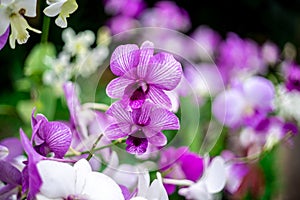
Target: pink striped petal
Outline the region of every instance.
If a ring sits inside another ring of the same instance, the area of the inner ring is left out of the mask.
[[[149,99],[153,101],[153,103],[166,107],[167,109],[171,109],[172,107],[171,100],[169,98],[162,89],[157,88],[154,86],[149,86],[149,90],[147,96],[148,94]]]
[[[159,132],[155,132],[157,133],[152,136],[153,137],[147,138],[149,143],[150,143],[156,146],[164,146],[167,144],[167,140],[166,136],[163,133]]]
[[[134,81],[123,77],[119,77],[114,79],[107,85],[106,91],[107,95],[112,98],[122,98],[124,94],[125,88],[129,85],[133,83],[134,83]]]
[[[151,112],[150,119],[151,119],[150,123],[148,127],[149,127],[155,130],[178,130],[180,127],[179,121],[177,116],[173,113],[165,109],[161,108],[156,108]]]
[[[110,68],[113,73],[117,76],[121,76],[128,72],[132,69],[136,67],[137,67],[139,60],[139,49],[137,45],[133,44],[128,44],[126,45],[122,45],[118,46],[112,54],[110,64]]]
[[[150,60],[153,55],[154,51],[154,46],[152,42],[146,41],[141,45],[140,55],[139,64],[137,67],[137,74],[139,78],[144,78],[146,75],[147,74],[147,70],[149,63]]]
[[[159,88],[167,90],[171,90],[175,88],[179,83],[182,76],[182,68],[180,63],[174,59],[174,58],[171,54],[165,53],[159,53],[154,56],[153,56],[149,62],[149,65],[147,69],[147,75],[145,78],[148,84],[150,84],[154,85]]]
[[[116,123],[118,124],[113,124],[108,127],[104,132],[104,134],[109,140],[113,140],[125,137],[129,135],[131,130],[131,128],[129,124],[127,123]]]
[[[4,33],[0,36],[0,50],[4,47],[7,42],[10,31],[10,27],[8,27]]]
[[[126,111],[121,102],[122,101],[118,101],[114,103],[110,106],[110,108],[105,112],[109,115],[113,117],[119,122],[126,122],[130,124],[134,124],[133,123],[130,112]]]

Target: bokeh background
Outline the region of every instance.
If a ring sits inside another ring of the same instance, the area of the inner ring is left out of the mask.
[[[259,44],[263,44],[267,40],[274,42],[282,50],[288,42],[293,45],[299,53],[300,41],[300,0],[294,0],[287,1],[281,0],[236,0],[218,1],[214,0],[190,1],[176,0],[177,5],[185,9],[190,16],[192,24],[191,28],[186,33],[190,33],[200,25],[206,25],[219,33],[224,39],[228,32],[233,32],[244,38],[251,38]],[[17,81],[24,76],[24,62],[30,51],[40,40],[40,35],[32,33],[26,45],[17,45],[15,50],[10,49],[8,44],[0,53],[0,139],[4,138],[8,136],[17,135],[19,127],[23,125],[21,118],[16,109],[18,102],[30,98],[31,93],[15,90],[16,84],[24,84]],[[283,193],[279,198],[289,200],[300,199],[300,194],[299,190],[300,184],[300,160],[299,156],[300,148],[300,138],[299,134],[295,139],[294,149],[282,147],[278,157],[280,165],[282,181],[284,186]],[[85,30],[91,30],[96,33],[100,26],[105,25],[110,16],[104,12],[103,2],[100,0],[77,0],[79,8],[68,20],[69,25],[77,32]],[[52,19],[49,36],[49,41],[55,44],[57,51],[61,50],[63,43],[61,37],[62,29],[58,27],[54,24]],[[35,18],[29,19],[29,23],[34,27],[41,30],[42,26],[43,18],[41,14],[42,10],[38,9],[39,15]],[[146,0],[147,7],[152,7],[157,1]],[[45,2],[39,1],[38,7],[41,8]],[[299,62],[299,54],[298,52],[295,59]]]

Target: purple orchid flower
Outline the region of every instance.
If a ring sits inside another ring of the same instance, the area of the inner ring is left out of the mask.
[[[147,147],[149,143],[155,146],[162,146],[166,145],[167,141],[166,136],[160,131],[165,130],[178,130],[180,126],[177,116],[173,113],[163,108],[157,106],[147,101],[139,109],[135,109],[131,111],[127,111],[124,107],[120,101],[113,103],[107,112],[108,114],[115,118],[116,122],[109,126],[105,131],[105,135],[108,139],[113,140],[124,137],[128,137],[126,141],[127,146],[126,149],[128,153],[135,154],[142,154],[146,152]]]
[[[17,138],[7,138],[5,139],[0,141],[0,149],[6,153],[0,157],[0,182],[4,183],[0,187],[0,199],[11,199],[13,195],[17,196],[18,199],[20,195],[17,187],[21,186],[22,184],[22,177],[20,169],[21,170],[22,166],[18,163],[23,154],[23,149],[20,140]]]
[[[8,27],[6,31],[0,36],[0,50],[4,47],[8,39],[8,38],[10,31],[10,27]]]
[[[226,189],[232,194],[234,194],[238,190],[241,185],[244,178],[248,173],[249,172],[249,168],[247,164],[239,162],[233,162],[232,159],[233,161],[236,157],[236,155],[234,155],[234,153],[228,150],[225,150],[221,153],[222,159],[223,157],[226,162],[226,172],[227,176]]]
[[[216,118],[219,122],[223,123],[229,127],[234,128],[246,123],[250,123],[249,120],[255,119],[256,115],[254,114],[259,113],[264,116],[274,109],[273,103],[275,95],[275,91],[274,86],[271,81],[262,77],[255,76],[249,78],[242,83],[241,84],[237,84],[233,87],[219,94],[215,99],[213,103],[213,113]]]
[[[194,153],[189,151],[187,147],[181,147],[177,149],[173,148],[175,147],[171,147],[166,149],[161,153],[161,159],[160,157],[159,165],[163,173],[169,172],[165,175],[165,178],[180,179],[187,179],[195,182],[202,176],[204,169],[204,159],[198,155]],[[176,187],[175,185],[168,184],[164,184],[165,187],[169,195],[173,193],[175,191]]]
[[[171,54],[165,53],[160,53],[153,55],[154,50],[153,43],[147,41],[142,44],[140,50],[137,45],[133,44],[122,45],[116,48],[112,55],[110,65],[111,71],[116,75],[120,77],[112,80],[107,86],[106,91],[109,97],[114,98],[121,98],[124,105],[128,105],[133,109],[139,109],[147,99],[150,99],[153,103],[162,105],[171,108],[171,101],[165,93],[164,91],[169,91],[174,89],[179,84],[182,74],[181,64],[175,60]]]
[[[104,0],[105,7],[105,11],[108,13],[113,15],[122,14],[126,16],[135,17],[139,15],[143,10],[145,8],[145,4],[143,0]]]
[[[219,52],[219,56],[217,62],[217,67],[218,65],[225,81],[226,82],[230,82],[231,78],[248,73],[254,74],[259,72],[261,73],[265,71],[265,65],[263,65],[263,61],[261,57],[260,47],[254,41],[247,39],[242,39],[237,35],[233,33],[229,33],[226,40],[220,44]]]
[[[69,148],[71,143],[72,138],[72,134],[70,129],[68,126],[61,122],[49,122],[45,116],[41,114],[37,114],[36,118],[34,115],[35,108],[32,113],[31,121],[32,125],[33,133],[32,135],[31,142],[35,144],[34,149],[40,154],[46,157],[49,153],[53,152],[54,153],[56,158],[61,158],[65,155]]]
[[[288,91],[292,91],[294,90],[299,92],[300,90],[300,66],[297,65],[293,63],[290,63],[285,65],[286,69],[286,81],[285,85]]]
[[[154,8],[146,10],[142,13],[141,20],[142,25],[147,27],[159,27],[168,28],[174,30],[183,31],[187,31],[190,27],[191,25],[190,18],[187,12],[183,9],[177,6],[175,2],[169,1],[160,1],[156,3]]]
[[[36,194],[39,192],[39,188],[41,187],[42,183],[42,181],[37,168],[37,163],[43,159],[43,157],[34,150],[31,143],[26,135],[22,129],[20,129],[20,136],[22,145],[24,149],[28,156],[27,166],[23,169],[22,174],[23,178],[22,185],[22,189],[23,193],[27,191],[28,189],[28,194],[27,196],[28,200],[32,200],[34,199]]]

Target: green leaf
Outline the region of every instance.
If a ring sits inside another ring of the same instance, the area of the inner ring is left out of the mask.
[[[53,95],[54,93],[52,88],[48,87],[43,87],[38,90],[39,95],[36,104],[37,108],[37,112],[44,114],[48,119],[50,121],[54,119],[55,112],[56,110],[56,106],[57,100],[55,95]]]
[[[16,106],[17,111],[20,117],[25,123],[30,124],[31,118],[31,113],[34,106],[34,102],[30,100],[22,100],[18,102]]]
[[[55,47],[53,44],[49,43],[40,43],[42,44],[38,44],[32,49],[27,58],[25,61],[25,66],[24,71],[25,69],[25,75],[28,76],[35,75],[39,75],[43,73],[44,71],[50,67],[47,63],[46,60],[48,58],[53,58],[56,56],[56,52]]]

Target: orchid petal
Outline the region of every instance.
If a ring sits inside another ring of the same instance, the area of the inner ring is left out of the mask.
[[[235,90],[230,90],[222,93],[217,96],[214,101],[212,107],[213,113],[216,118],[219,122],[223,123],[228,126],[231,127],[238,125],[241,122],[243,113],[245,111],[246,105],[246,101],[244,97],[239,91]]]
[[[162,89],[156,87],[152,85],[149,86],[148,96],[150,100],[152,100],[155,104],[163,106],[169,109],[173,108],[172,107],[171,100],[169,98]]]
[[[119,159],[117,154],[114,150],[111,155],[110,161],[109,162],[107,166],[103,172],[106,175],[110,177],[112,177],[115,172],[115,171],[119,165]]]
[[[28,156],[28,160],[27,171],[28,175],[30,174],[30,176],[28,176],[28,183],[29,190],[28,195],[28,199],[30,199],[36,195],[39,191],[40,188],[42,184],[42,180],[39,174],[36,164],[41,160],[42,160],[42,156],[39,155],[33,148],[28,138],[25,134],[21,128],[20,131],[20,136],[22,145],[24,149]]]
[[[86,179],[85,181],[87,175],[92,171],[91,167],[89,163],[86,159],[81,159],[75,163],[73,167],[74,167],[76,176],[75,190],[77,192],[75,193],[82,194],[82,191],[85,184]]]
[[[148,84],[152,84],[159,88],[167,90],[171,90],[175,88],[179,83],[182,76],[182,68],[180,63],[174,59],[174,58],[171,54],[165,53],[159,53],[155,55],[154,55],[149,62],[149,66],[147,69],[147,74],[146,79]]]
[[[100,196],[101,198],[102,199],[109,199],[120,200],[124,200],[124,196],[123,195],[120,187],[109,177],[104,174],[103,174],[96,172],[90,172],[86,177],[86,181],[85,186],[82,193],[88,195],[89,199],[90,200],[98,200]]]
[[[55,157],[60,158],[62,158],[68,150],[71,144],[72,137],[72,133],[69,127],[64,124],[60,122],[47,122],[49,123],[44,123],[41,125],[39,133],[44,134],[43,137],[44,138],[47,145],[51,151],[55,153]]]
[[[134,83],[134,81],[123,77],[119,77],[114,79],[107,85],[106,91],[107,95],[112,98],[122,98],[124,95],[125,88],[129,85],[133,83]]]
[[[1,170],[0,177],[0,181],[4,182],[8,184],[15,185],[21,185],[22,183],[22,179],[21,172],[15,167],[8,162],[1,160],[0,161],[0,172]]]
[[[167,144],[167,140],[166,136],[162,133],[161,132],[157,132],[156,134],[151,137],[147,137],[149,143],[150,143],[156,146],[165,146]]]
[[[111,116],[115,118],[118,122],[126,122],[130,124],[133,124],[132,119],[130,113],[131,112],[126,111],[123,107],[121,102],[119,101],[111,105],[109,109],[108,109],[106,113]]]
[[[44,9],[44,11],[43,11],[46,16],[52,17],[57,16],[61,11],[61,9],[62,5],[68,0],[61,0],[57,2],[49,5],[49,6]]]
[[[104,134],[107,138],[107,139],[111,140],[120,139],[118,138],[123,138],[129,135],[131,131],[131,127],[128,123],[124,122],[126,123],[119,123],[110,125],[105,131]]]
[[[9,26],[4,33],[0,36],[0,50],[4,47],[7,42],[10,31],[10,30]],[[0,25],[1,27],[1,23]]]
[[[226,182],[226,178],[225,161],[220,157],[215,157],[212,161],[207,169],[206,174],[205,181],[204,179],[207,189],[207,191],[210,193],[216,193],[221,191],[224,187]]]
[[[1,18],[0,23],[0,35],[3,36],[4,34],[8,34],[9,30],[8,32],[10,22],[9,17],[6,12],[6,8],[4,7],[0,7],[0,20]],[[8,37],[7,35],[6,37]]]
[[[126,45],[122,45],[118,46],[112,54],[110,64],[110,68],[113,73],[118,76],[121,76],[128,72],[137,66],[139,61],[139,49],[137,45],[132,44],[128,44]]]
[[[254,106],[260,109],[267,110],[267,111],[271,109],[272,109],[273,105],[272,105],[275,95],[275,90],[273,85],[271,81],[262,77],[252,77],[248,79],[247,79],[243,85],[243,90],[245,94],[245,98]]]
[[[145,126],[149,124],[150,120],[150,116],[151,112],[153,109],[155,105],[151,103],[147,102],[145,103],[144,103],[140,109],[136,109],[132,111],[132,116],[134,123],[140,125]]]
[[[138,187],[137,185],[138,191],[137,196],[144,196],[147,192],[148,188],[150,184],[150,177],[148,171],[142,171],[144,172],[140,172],[138,176]]]
[[[65,198],[69,196],[67,195],[74,194],[75,194],[75,181],[76,173],[74,168],[68,164],[55,161],[43,160],[45,161],[40,161],[37,165],[38,170],[43,182],[39,192],[49,198]]]
[[[155,130],[178,130],[180,127],[179,120],[177,116],[173,113],[165,109],[161,108],[156,108],[151,112],[150,117],[151,121],[150,122],[149,127]]]
[[[16,0],[15,3],[16,8],[20,10],[23,9],[26,11],[24,15],[28,17],[35,17],[36,15],[37,0]]]
[[[140,56],[139,63],[137,67],[137,74],[139,78],[144,78],[147,74],[147,69],[149,66],[149,62],[152,56],[153,56],[154,50],[154,46],[152,42],[146,41],[141,45],[140,52]]]
[[[11,160],[23,154],[23,149],[20,140],[18,138],[10,137],[12,138],[7,138],[0,141],[0,146],[3,146],[7,148],[8,152],[7,151],[8,155],[5,158],[5,160]]]

